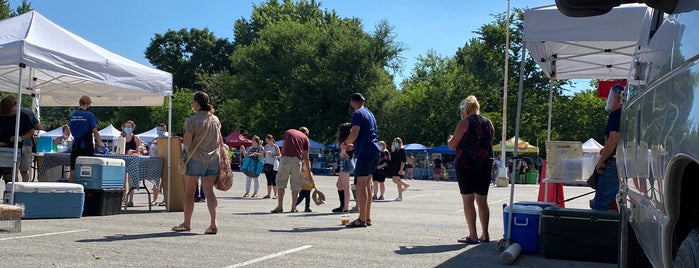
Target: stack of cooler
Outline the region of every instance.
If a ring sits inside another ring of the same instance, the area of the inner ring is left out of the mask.
[[[122,197],[124,189],[125,167],[125,161],[121,159],[93,157],[77,157],[75,167],[75,182],[84,186],[85,190],[84,216],[98,216],[118,214],[121,208]]]
[[[614,211],[600,211],[585,209],[559,208],[547,208],[542,211],[541,222],[541,251],[545,257],[550,258],[608,262],[617,263],[619,214]]]
[[[510,212],[512,212],[512,223],[510,239],[512,242],[520,244],[523,252],[528,253],[537,254],[539,247],[539,230],[540,218],[543,208],[553,206],[553,203],[537,202],[528,202],[524,201],[513,204],[512,208],[505,206],[503,208],[503,219],[505,232],[504,236],[507,237],[508,233],[509,220],[508,219]]]
[[[24,219],[41,218],[80,218],[83,212],[83,204],[85,197],[82,185],[73,183],[37,182],[19,182],[13,183],[11,182],[6,184],[4,195],[4,202],[9,203],[13,186],[15,191],[14,200],[14,204],[20,204],[24,206]]]

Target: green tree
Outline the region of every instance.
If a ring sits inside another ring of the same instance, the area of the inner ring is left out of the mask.
[[[242,119],[240,128],[243,133],[262,135],[268,133],[278,136],[286,129],[307,126],[311,131],[311,138],[323,142],[331,142],[338,124],[349,120],[349,113],[344,102],[348,96],[355,92],[362,92],[369,99],[367,106],[379,115],[385,100],[395,93],[395,87],[387,70],[403,48],[394,42],[391,28],[386,22],[379,23],[373,33],[364,33],[360,19],[339,18],[334,11],[320,10],[320,4],[313,1],[282,1],[269,1],[254,7],[251,20],[241,19],[235,22],[236,49],[231,58],[234,72],[228,88],[223,94],[229,99],[238,99],[242,113],[238,114]]]
[[[176,89],[187,88],[194,90],[200,90],[204,89],[202,81],[212,74],[228,70],[230,67],[229,55],[233,52],[233,44],[224,38],[218,38],[206,28],[202,30],[192,28],[188,30],[184,28],[178,31],[169,30],[164,34],[155,34],[145,52],[146,59],[157,68],[169,72],[173,74],[173,85]],[[210,94],[217,94],[220,92],[210,92]]]

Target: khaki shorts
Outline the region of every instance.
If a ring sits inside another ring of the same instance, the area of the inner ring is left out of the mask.
[[[301,175],[300,171],[301,167],[301,160],[295,157],[282,156],[280,160],[279,170],[276,177],[276,184],[279,189],[283,189],[287,188],[287,182],[289,182],[290,188],[293,191],[300,191],[301,187]]]
[[[32,160],[32,146],[23,146],[22,148],[20,161],[19,164],[19,170],[23,171],[27,171],[30,169]]]

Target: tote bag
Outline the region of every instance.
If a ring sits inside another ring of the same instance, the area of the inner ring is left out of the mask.
[[[246,176],[253,178],[259,177],[262,171],[264,165],[264,161],[262,161],[257,157],[245,157],[241,165],[241,169]]]

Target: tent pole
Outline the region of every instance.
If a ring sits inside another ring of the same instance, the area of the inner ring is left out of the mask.
[[[171,138],[173,137],[172,122],[172,103],[173,99],[172,95],[169,96],[168,115],[168,127],[170,135],[167,139],[168,140],[167,151],[168,156],[167,171],[167,176],[168,180],[167,184],[167,198],[166,203],[167,205],[166,210],[170,211],[169,210],[171,202],[171,180],[172,182],[171,173],[172,162],[171,151]]]
[[[517,107],[515,125],[515,132],[513,153],[514,161],[518,161],[518,151],[519,133],[521,122],[522,96],[523,90],[523,86],[524,68],[526,57],[526,42],[523,42],[522,49],[522,57],[520,65],[519,85],[518,90],[517,103]],[[511,182],[509,203],[509,207],[512,208],[513,204],[514,193],[515,185],[515,176],[513,175],[510,181]],[[508,217],[508,222],[507,239],[509,240],[511,236],[513,210],[511,208]],[[517,163],[513,161],[513,174],[519,171],[516,168]]]
[[[17,165],[18,160],[17,158],[19,141],[15,137],[14,144],[13,158],[12,179],[13,185],[9,202],[10,204],[14,204],[15,186],[17,179]],[[22,81],[24,68],[26,68],[26,64],[20,62],[19,67],[19,77],[17,93],[18,94],[17,99],[17,103],[21,104]],[[15,118],[16,118],[15,123],[15,131],[14,136],[17,137],[19,136],[19,127],[20,117],[21,111],[17,110]]]
[[[548,116],[548,120],[547,137],[547,141],[551,141],[551,137],[552,119],[552,114],[553,94],[553,78],[550,78],[549,87],[549,99]]]
[[[499,170],[499,177],[507,177],[506,160],[506,147],[505,143],[507,134],[507,119],[508,91],[509,69],[509,49],[510,43],[509,39],[510,31],[510,22],[509,17],[510,1],[508,0],[506,31],[506,35],[505,37],[506,41],[504,50],[505,58],[504,68],[503,91],[503,103],[502,124],[501,147],[501,161],[503,168],[501,167]]]

